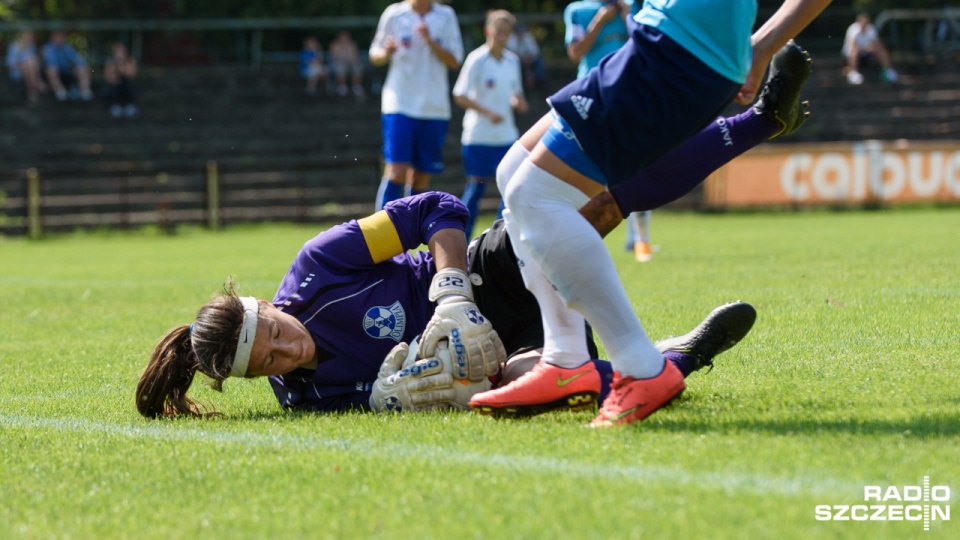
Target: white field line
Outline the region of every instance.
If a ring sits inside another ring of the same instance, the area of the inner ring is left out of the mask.
[[[824,478],[786,478],[747,473],[700,472],[682,468],[638,465],[625,466],[521,455],[472,453],[438,446],[403,443],[389,443],[374,440],[316,437],[284,434],[234,433],[188,428],[173,428],[161,425],[127,425],[76,419],[62,419],[0,414],[0,428],[29,429],[90,434],[106,434],[135,439],[200,442],[237,445],[257,449],[269,448],[303,450],[327,449],[371,457],[397,459],[419,459],[433,463],[457,464],[488,468],[500,473],[511,472],[524,474],[575,477],[587,479],[619,480],[645,484],[655,483],[670,486],[687,486],[724,491],[728,493],[744,492],[762,495],[801,496],[816,496],[846,494],[854,496],[863,490],[863,484],[845,482]]]

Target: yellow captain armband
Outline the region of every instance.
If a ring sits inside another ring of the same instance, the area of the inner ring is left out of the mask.
[[[404,250],[396,228],[386,212],[381,210],[370,216],[357,220],[359,226],[364,238],[374,264],[385,261],[403,252]]]

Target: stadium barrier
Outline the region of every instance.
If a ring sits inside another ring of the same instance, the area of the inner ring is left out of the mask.
[[[960,141],[913,142],[903,141],[864,141],[858,142],[788,145],[764,145],[753,150],[726,165],[708,178],[704,192],[704,207],[708,209],[821,206],[871,206],[910,203],[960,203]]]
[[[148,167],[110,171],[42,171],[34,168],[0,174],[0,234],[38,236],[48,232],[59,232],[82,228],[120,229],[153,226],[170,231],[180,224],[218,228],[229,224],[271,221],[300,222],[327,222],[362,216],[372,211],[371,187],[378,182],[379,158],[369,158],[363,162],[313,162],[277,169],[206,162],[206,167],[156,170]],[[671,207],[712,211],[738,209],[797,208],[812,206],[847,207],[927,203],[960,204],[960,142],[893,142],[865,141],[852,143],[828,143],[785,145],[763,145],[736,159],[710,176],[701,188]],[[369,182],[360,187],[347,169],[367,171]],[[494,211],[495,199],[486,202],[484,211]],[[454,186],[435,186],[448,191]]]
[[[3,172],[0,176],[0,234],[39,237],[46,233],[83,229],[123,229],[150,226],[172,231],[177,225],[193,225],[217,228],[229,224],[271,221],[296,222],[326,222],[362,216],[372,212],[375,186],[379,180],[380,159],[376,157],[345,162],[329,161],[302,163],[278,169],[236,164],[224,166],[209,160],[203,168],[190,167],[157,169],[139,166],[114,170],[39,170],[35,168]],[[356,174],[369,175],[367,186],[356,186]],[[353,174],[344,174],[348,168]]]

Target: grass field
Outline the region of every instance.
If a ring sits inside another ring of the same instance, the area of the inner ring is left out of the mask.
[[[216,405],[226,416],[213,420],[148,421],[138,416],[132,399],[136,382],[156,339],[172,325],[187,322],[229,274],[239,280],[244,293],[271,298],[292,257],[315,227],[269,226],[213,232],[186,230],[177,234],[77,234],[35,242],[0,238],[0,538],[580,538],[960,538],[960,516],[933,521],[928,532],[919,521],[867,522],[815,520],[816,505],[864,505],[864,485],[880,486],[949,485],[956,514],[960,467],[960,208],[873,212],[722,215],[654,214],[654,241],[663,247],[652,263],[636,265],[622,248],[622,228],[608,240],[642,321],[653,339],[684,333],[715,306],[738,298],[753,303],[760,313],[754,330],[740,345],[718,358],[716,370],[692,374],[682,400],[638,426],[598,431],[585,429],[590,413],[546,415],[525,421],[498,421],[465,413],[410,415],[302,415],[280,411],[266,381],[227,381],[224,395],[196,385],[193,394]]]

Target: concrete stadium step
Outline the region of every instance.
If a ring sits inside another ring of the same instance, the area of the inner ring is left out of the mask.
[[[241,163],[296,163],[319,156],[339,159],[359,156],[367,160],[380,154],[379,97],[370,95],[365,102],[323,95],[309,99],[302,94],[303,83],[294,66],[270,66],[263,69],[215,67],[142,70],[137,86],[141,117],[131,120],[110,118],[101,99],[90,103],[58,103],[46,96],[37,106],[26,106],[17,92],[0,91],[0,159],[7,167],[50,166],[98,168],[146,161],[180,166],[202,167],[207,159]],[[814,58],[815,72],[803,95],[812,101],[813,118],[801,130],[780,142],[913,138],[922,139],[960,138],[960,125],[951,119],[960,117],[960,72],[940,64],[897,65],[904,77],[900,84],[883,84],[870,77],[863,86],[848,86],[841,72],[844,63],[838,57]],[[454,164],[459,161],[459,132],[462,111],[455,107],[444,152]],[[545,90],[529,97],[533,111],[519,120],[521,125],[529,125],[545,111]],[[556,70],[555,81],[568,80],[572,72]]]

